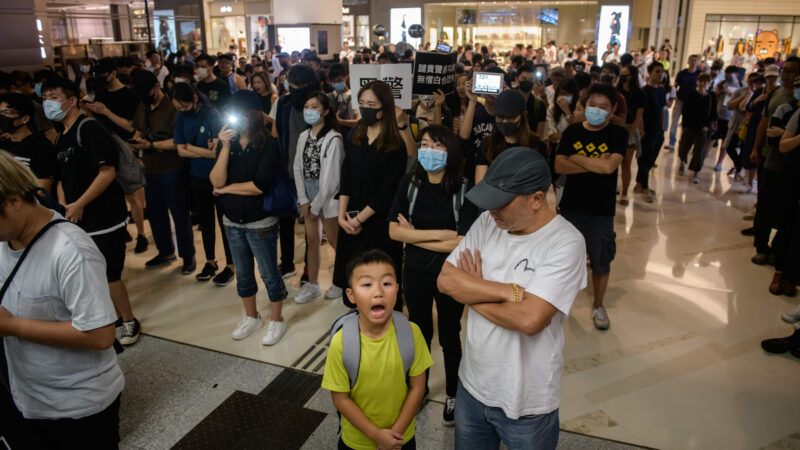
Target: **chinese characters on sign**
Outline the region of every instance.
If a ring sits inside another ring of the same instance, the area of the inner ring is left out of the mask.
[[[412,68],[411,64],[406,63],[404,64],[385,64],[381,65],[365,64],[354,64],[350,66],[350,77],[352,86],[358,86],[359,89],[374,80],[381,80],[387,83],[391,88],[393,92],[396,106],[402,109],[411,109],[412,85]],[[358,96],[353,94],[352,98],[353,108],[358,109]]]
[[[421,95],[429,95],[440,89],[446,94],[453,93],[455,86],[455,71],[457,59],[457,53],[446,54],[435,52],[417,52],[415,59],[415,67],[413,81],[413,93]]]

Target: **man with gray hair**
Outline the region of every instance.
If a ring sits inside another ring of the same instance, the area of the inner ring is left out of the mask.
[[[466,194],[472,203],[485,210],[447,260],[438,279],[439,290],[469,307],[465,350],[461,361],[455,413],[455,449],[497,449],[501,440],[511,449],[555,449],[558,440],[559,426],[558,415],[560,384],[564,363],[562,354],[564,339],[562,328],[578,291],[586,286],[586,251],[583,236],[568,221],[556,214],[546,200],[551,178],[547,162],[535,149],[516,147],[502,152],[489,168],[483,180]]]

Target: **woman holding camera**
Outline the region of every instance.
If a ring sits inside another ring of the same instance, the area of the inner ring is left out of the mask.
[[[384,81],[373,81],[362,87],[358,94],[360,120],[346,141],[346,149],[340,180],[338,221],[340,228],[334,268],[334,286],[347,287],[346,266],[350,258],[369,249],[382,249],[393,258],[397,267],[401,267],[402,253],[402,244],[390,238],[386,221],[397,187],[405,171],[407,154],[401,131],[408,130],[408,118],[402,110],[396,110],[392,90]],[[354,307],[345,296],[343,300],[347,306]],[[403,308],[398,300],[396,308]]]
[[[330,245],[335,251],[337,246],[339,202],[335,197],[339,190],[339,183],[344,152],[342,137],[336,130],[337,118],[329,97],[321,91],[316,91],[309,96],[304,106],[303,114],[304,120],[311,128],[304,131],[298,137],[296,156],[293,165],[294,177],[300,210],[304,220],[307,249],[307,262],[309,282],[303,285],[293,300],[297,303],[306,303],[322,295],[318,281],[321,258],[321,226],[324,230]],[[328,300],[342,296],[342,289],[333,284],[324,295]]]
[[[262,340],[263,345],[275,345],[287,331],[282,315],[283,302],[288,294],[279,270],[277,256],[278,218],[267,214],[263,209],[264,194],[272,189],[277,179],[278,171],[286,166],[282,160],[277,140],[266,134],[261,106],[256,94],[251,91],[242,90],[235,93],[228,107],[234,115],[218,134],[222,146],[210,176],[215,195],[221,196],[219,202],[223,215],[223,222],[236,268],[237,290],[244,304],[245,314],[231,336],[236,340],[244,339],[264,325],[256,306],[257,286],[254,273],[254,259],[258,264],[258,268],[267,290],[271,308],[268,329]]]

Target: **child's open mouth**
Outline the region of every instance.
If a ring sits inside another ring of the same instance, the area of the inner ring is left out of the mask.
[[[380,304],[379,304],[371,306],[371,311],[372,317],[378,319],[382,318],[385,314],[386,310],[385,306]]]

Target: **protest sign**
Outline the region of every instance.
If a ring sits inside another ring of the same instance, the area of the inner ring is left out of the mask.
[[[350,65],[350,77],[351,87],[353,91],[352,98],[353,109],[358,109],[358,92],[361,87],[374,80],[381,80],[387,83],[392,89],[394,95],[395,105],[403,109],[411,109],[412,87],[412,65],[408,63],[401,64],[384,64],[380,65],[372,64],[354,64]]]
[[[455,88],[455,70],[457,59],[457,53],[451,53],[448,54],[436,52],[418,52],[415,57],[415,67],[413,81],[413,94],[424,95],[429,95],[440,89],[446,94],[452,93]]]

